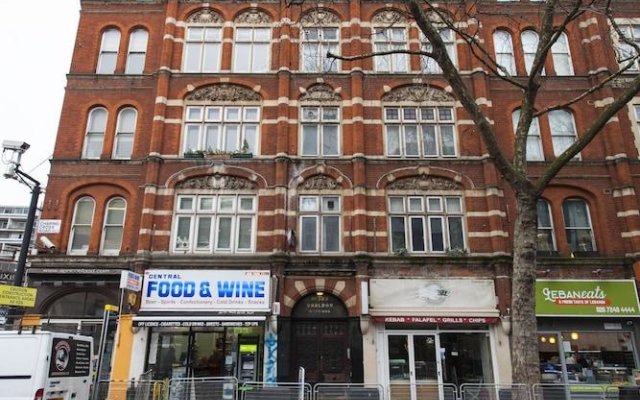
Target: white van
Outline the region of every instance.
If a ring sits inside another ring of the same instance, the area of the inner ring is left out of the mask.
[[[91,337],[61,333],[40,331],[34,332],[0,331],[0,399],[13,400],[89,400],[92,381],[93,339]]]

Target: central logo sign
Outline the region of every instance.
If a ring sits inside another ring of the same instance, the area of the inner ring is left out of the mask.
[[[437,305],[444,303],[451,293],[451,291],[436,283],[430,283],[423,286],[418,289],[418,298],[428,304]]]

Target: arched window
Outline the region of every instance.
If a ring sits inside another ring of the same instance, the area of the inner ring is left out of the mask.
[[[120,198],[114,198],[108,202],[104,219],[104,223],[102,239],[101,254],[108,255],[118,255],[120,251],[121,247],[126,210],[126,203],[124,199]]]
[[[143,29],[138,29],[131,32],[130,37],[125,72],[127,74],[142,74],[144,70],[148,38],[148,32]]]
[[[68,318],[102,318],[104,310],[104,305],[108,304],[112,301],[106,295],[92,291],[84,291],[67,294],[53,301],[43,313],[49,317]]]
[[[87,127],[83,152],[83,158],[90,159],[99,159],[102,152],[104,136],[106,128],[107,118],[108,114],[106,108],[98,107],[90,111],[88,118]]]
[[[537,117],[534,117],[531,122],[529,129],[527,140],[527,155],[526,159],[529,161],[539,161],[544,160],[544,158],[541,140],[539,122]],[[515,110],[512,115],[514,131],[514,133],[517,129],[517,127],[520,116],[520,110]]]
[[[271,60],[271,27],[269,26],[270,20],[269,16],[257,10],[252,10],[242,14],[236,19],[234,56],[233,69],[234,72],[266,72],[270,70]]]
[[[302,72],[334,72],[339,70],[339,64],[337,60],[329,59],[326,55],[328,51],[334,54],[339,54],[340,26],[340,21],[334,14],[322,11],[312,11],[304,16],[301,21],[302,26],[301,33],[301,59],[300,63]]]
[[[537,49],[539,40],[538,34],[534,31],[528,30],[521,33],[521,39],[523,50],[524,60],[526,72],[529,73],[531,72]]]
[[[573,198],[563,201],[563,212],[565,225],[566,237],[569,247],[572,252],[592,252],[596,250],[592,229],[589,208],[585,201],[580,199]]]
[[[198,150],[214,152],[218,151],[229,152],[239,152],[258,154],[260,141],[261,101],[259,94],[251,90],[240,86],[227,84],[207,86],[196,90],[186,98],[186,102],[183,132],[183,149],[185,153]]]
[[[114,74],[117,62],[118,52],[120,40],[120,32],[116,29],[110,29],[103,32],[100,50],[100,52],[96,69],[96,73],[101,74]]]
[[[504,68],[499,70],[500,75],[515,75],[516,73],[512,39],[510,33],[504,30],[498,30],[494,32],[493,37],[496,61],[497,65]]]
[[[135,109],[130,107],[121,110],[118,116],[118,119],[114,144],[113,158],[118,159],[130,159],[132,154],[135,130],[136,125],[137,113]]]
[[[440,37],[445,44],[448,56],[455,65],[457,64],[457,60],[455,48],[455,34],[453,30],[447,28],[439,30]],[[440,67],[434,59],[429,57],[424,56],[422,59],[422,67],[425,72],[434,73],[440,73],[442,72]],[[422,51],[431,52],[432,48],[431,43],[427,39],[421,31],[422,45]]]
[[[573,70],[569,46],[567,36],[563,31],[559,36],[556,42],[552,46],[551,51],[556,75],[573,75]]]
[[[182,71],[187,72],[218,72],[220,69],[221,57],[222,25],[223,21],[220,15],[208,9],[203,9],[188,18],[187,22]]]
[[[556,250],[555,241],[550,205],[546,200],[540,199],[537,203],[538,224],[537,241],[537,248],[539,252],[552,252]]]
[[[372,34],[373,38],[373,48],[374,52],[382,52],[396,50],[408,50],[408,45],[407,20],[402,14],[396,11],[388,10],[379,13],[374,16],[372,20],[373,30]],[[378,72],[409,72],[409,56],[406,54],[389,54],[374,57],[374,69]]]
[[[94,215],[95,201],[89,197],[83,197],[76,202],[70,234],[69,245],[69,254],[76,255],[86,255],[89,247],[90,233]]]
[[[558,156],[574,143],[576,139],[576,130],[573,115],[569,110],[552,110],[548,115],[554,151],[554,155]]]

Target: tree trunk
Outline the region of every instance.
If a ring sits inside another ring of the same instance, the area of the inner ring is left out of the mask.
[[[512,325],[512,344],[511,351],[513,370],[513,382],[527,384],[539,383],[540,376],[539,369],[539,359],[537,337],[537,323],[535,313],[536,250],[537,224],[537,195],[526,191],[519,191],[517,195],[516,216],[514,231],[513,252],[512,297],[511,321]]]

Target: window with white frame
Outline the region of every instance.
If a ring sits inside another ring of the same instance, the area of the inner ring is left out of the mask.
[[[634,73],[640,71],[640,61],[637,57],[638,53],[634,47],[627,43],[621,37],[617,37],[617,42],[618,63],[622,66],[632,65],[624,72],[628,73]],[[640,46],[640,24],[620,24],[619,27],[624,36],[627,41]]]
[[[117,255],[120,253],[122,241],[126,210],[126,201],[122,198],[115,198],[110,200],[107,204],[104,220],[103,232],[102,239],[101,254],[108,255]]]
[[[567,35],[563,31],[558,37],[557,41],[553,44],[551,50],[554,67],[556,75],[573,75],[573,69],[569,46]]]
[[[327,52],[334,54],[338,54],[339,42],[339,29],[336,27],[304,27],[302,30],[302,37],[301,68],[303,72],[335,72],[339,70],[339,65],[338,61],[327,57]]]
[[[214,73],[220,71],[221,56],[222,26],[188,26],[186,30],[183,64],[182,70],[188,73],[195,72]]]
[[[94,215],[95,201],[89,197],[83,197],[76,202],[74,211],[72,224],[70,234],[68,253],[72,255],[86,255],[88,251],[91,229]]]
[[[531,122],[528,133],[527,140],[527,145],[526,147],[527,151],[526,160],[531,161],[540,161],[544,160],[544,157],[540,133],[539,121],[537,117],[534,117]],[[514,131],[514,133],[517,129],[520,116],[520,109],[513,112],[512,116]]]
[[[270,68],[270,60],[271,28],[267,27],[237,27],[235,31],[234,65],[233,72],[267,72]]]
[[[572,252],[592,252],[596,250],[593,234],[589,210],[588,206],[584,200],[578,199],[568,199],[563,202],[563,209],[566,237],[569,247]]]
[[[301,252],[326,253],[331,253],[340,252],[341,248],[341,204],[339,196],[321,196],[301,195],[299,202],[300,233],[299,238]]]
[[[386,152],[389,157],[423,157],[427,158],[450,157],[455,157],[457,153],[456,148],[456,137],[454,125],[453,107],[384,107],[384,119],[386,139]]]
[[[389,223],[391,252],[405,252],[418,254],[425,253],[440,253],[451,250],[460,250],[465,248],[465,236],[463,222],[462,198],[458,196],[389,196]]]
[[[255,251],[257,200],[256,196],[243,194],[225,194],[213,195],[209,194],[189,195],[177,195],[174,217],[173,246],[174,252],[197,253],[249,253]]]
[[[502,75],[515,75],[516,71],[512,39],[510,33],[504,30],[498,30],[493,33],[493,38],[496,60],[496,64],[501,67],[497,71]]]
[[[407,34],[405,28],[382,27],[376,27],[374,30],[374,52],[385,52],[397,50],[407,50]],[[409,58],[407,54],[395,53],[394,54],[380,55],[374,57],[375,69],[378,72],[407,72],[409,67]]]
[[[88,119],[85,137],[85,141],[83,151],[83,158],[88,159],[99,159],[101,155],[103,147],[103,143],[106,127],[108,113],[106,109],[101,107],[99,107],[91,110],[89,114]]]
[[[538,223],[537,238],[537,250],[541,252],[552,252],[556,250],[555,239],[551,214],[550,205],[546,200],[540,199],[537,203],[537,212],[538,216],[537,219]]]
[[[439,29],[440,37],[445,44],[447,53],[452,62],[456,65],[457,62],[455,48],[455,35],[452,29]],[[440,73],[442,72],[440,67],[434,59],[430,57],[422,56],[422,67],[424,72],[435,73]],[[425,36],[421,32],[422,44],[422,50],[428,52],[432,52],[432,45]]]
[[[301,108],[302,118],[301,116],[302,127],[301,132],[302,136],[301,145],[301,154],[304,156],[338,156],[340,152],[339,113],[339,107],[325,106],[305,106]]]
[[[119,112],[114,143],[114,147],[113,158],[118,159],[130,159],[132,154],[135,130],[137,117],[137,111],[133,108],[130,107],[123,109]]]
[[[127,58],[125,70],[125,74],[142,74],[144,70],[148,38],[148,32],[143,29],[138,29],[131,32],[130,37]]]
[[[119,47],[120,39],[120,32],[116,29],[110,29],[103,32],[102,38],[96,71],[97,74],[114,74],[116,67]]]
[[[231,152],[242,150],[256,154],[259,134],[260,107],[256,106],[201,106],[191,105],[186,107],[184,130],[184,152],[197,150]]]
[[[572,113],[566,110],[554,110],[549,112],[548,116],[554,151],[554,155],[558,156],[561,154],[575,142],[576,138],[576,129]]]
[[[531,73],[532,68],[535,57],[537,50],[539,39],[538,34],[534,31],[530,30],[526,30],[521,33],[521,39],[523,51],[525,67],[527,74]]]

